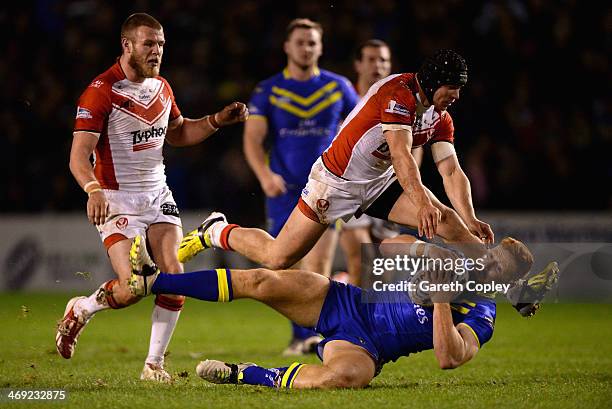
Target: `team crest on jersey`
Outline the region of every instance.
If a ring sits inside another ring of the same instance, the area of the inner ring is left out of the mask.
[[[92,119],[92,116],[91,111],[85,108],[78,106],[80,107],[77,107],[76,119]]]
[[[101,80],[94,80],[90,85],[90,87],[97,88],[99,88],[105,83]]]
[[[120,230],[124,230],[127,228],[128,224],[129,223],[127,218],[126,217],[122,217],[118,219],[115,224],[118,229]]]
[[[329,202],[328,200],[324,199],[318,199],[316,203],[317,210],[318,210],[320,214],[324,214],[329,208],[330,203]]]
[[[385,112],[393,114],[396,114],[409,117],[411,116],[410,112],[407,107],[403,105],[398,103],[394,100],[390,100],[388,104],[388,106],[385,110]]]

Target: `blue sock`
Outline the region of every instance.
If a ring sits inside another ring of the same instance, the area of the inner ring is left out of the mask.
[[[288,367],[271,368],[269,369],[257,366],[252,366],[245,369],[239,374],[239,381],[246,384],[280,388],[293,388],[293,382],[304,365],[297,362],[294,362]]]
[[[280,376],[287,368],[271,368],[269,369],[258,366],[251,366],[242,371],[239,376],[239,381],[246,384],[255,385],[260,385],[270,387],[278,387]]]
[[[206,270],[180,274],[174,274],[160,273],[152,286],[151,291],[157,294],[169,294],[182,295],[207,301],[228,302],[232,300],[233,296],[231,278],[231,273],[229,269],[217,269],[215,270]]]
[[[298,325],[291,321],[293,338],[294,339],[304,340],[312,336],[317,336],[318,334],[311,328],[302,327]]]

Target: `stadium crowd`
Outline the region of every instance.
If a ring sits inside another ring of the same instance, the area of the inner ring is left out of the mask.
[[[293,17],[308,17],[321,22],[325,30],[321,66],[354,79],[353,51],[364,39],[379,38],[389,43],[393,52],[393,72],[414,72],[425,55],[440,47],[455,48],[466,57],[469,67],[469,82],[461,93],[462,102],[451,108],[456,127],[456,150],[472,183],[475,207],[487,209],[580,209],[600,210],[612,208],[612,171],[609,153],[612,146],[612,115],[610,53],[612,42],[612,7],[595,8],[582,6],[578,1],[504,0],[477,2],[462,0],[415,2],[384,0],[349,0],[281,3],[270,0],[231,0],[205,5],[197,1],[139,1],[115,4],[98,0],[67,1],[40,0],[5,5],[0,14],[2,38],[0,113],[3,129],[0,141],[1,169],[0,212],[82,211],[87,198],[69,174],[68,163],[77,98],[93,77],[108,67],[120,53],[118,30],[126,15],[138,10],[150,13],[163,23],[167,44],[161,73],[172,83],[179,106],[187,116],[210,112],[233,100],[247,101],[256,83],[278,71],[286,60],[281,48],[286,25]],[[205,144],[185,149],[166,148],[167,180],[181,209],[219,208],[239,223],[263,224],[262,193],[242,154],[242,127],[225,128]],[[444,197],[431,159],[423,165],[424,180],[440,197]],[[604,182],[596,190],[588,179]]]

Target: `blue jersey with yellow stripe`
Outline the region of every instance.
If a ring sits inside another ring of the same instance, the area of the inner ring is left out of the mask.
[[[358,102],[358,96],[349,81],[344,77],[325,70],[316,70],[314,75],[306,81],[301,81],[291,78],[286,68],[284,71],[258,84],[254,91],[249,104],[250,119],[265,118],[268,123],[268,136],[270,144],[269,159],[270,169],[284,178],[290,189],[301,189],[306,183],[312,165],[332,141],[342,121]]]
[[[433,307],[424,307],[413,303],[405,293],[395,292],[379,292],[367,291],[365,295],[367,302],[363,304],[367,314],[372,336],[372,340],[379,353],[379,357],[383,362],[394,361],[403,356],[433,348]],[[493,299],[482,296],[471,296],[451,304],[454,325],[463,324],[475,335],[480,347],[492,338],[496,315],[496,305]]]

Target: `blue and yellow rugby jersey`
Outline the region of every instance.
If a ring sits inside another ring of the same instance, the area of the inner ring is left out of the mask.
[[[367,303],[362,304],[367,314],[373,341],[379,353],[379,359],[383,362],[394,361],[403,356],[429,349],[433,349],[433,307],[424,307],[413,303],[405,293],[397,292],[377,292],[368,291],[367,298]],[[476,337],[480,347],[489,341],[493,334],[496,315],[496,305],[494,299],[477,296],[471,296],[451,305],[454,325],[462,324],[468,327]]]
[[[314,76],[304,82],[291,78],[287,69],[280,73],[259,83],[253,92],[249,105],[250,118],[266,118],[268,123],[268,139],[270,143],[269,162],[270,169],[284,178],[289,188],[300,189],[306,184],[311,167],[316,160],[329,145],[335,136],[342,121],[358,102],[358,95],[349,81],[343,76],[324,70],[317,70]]]

